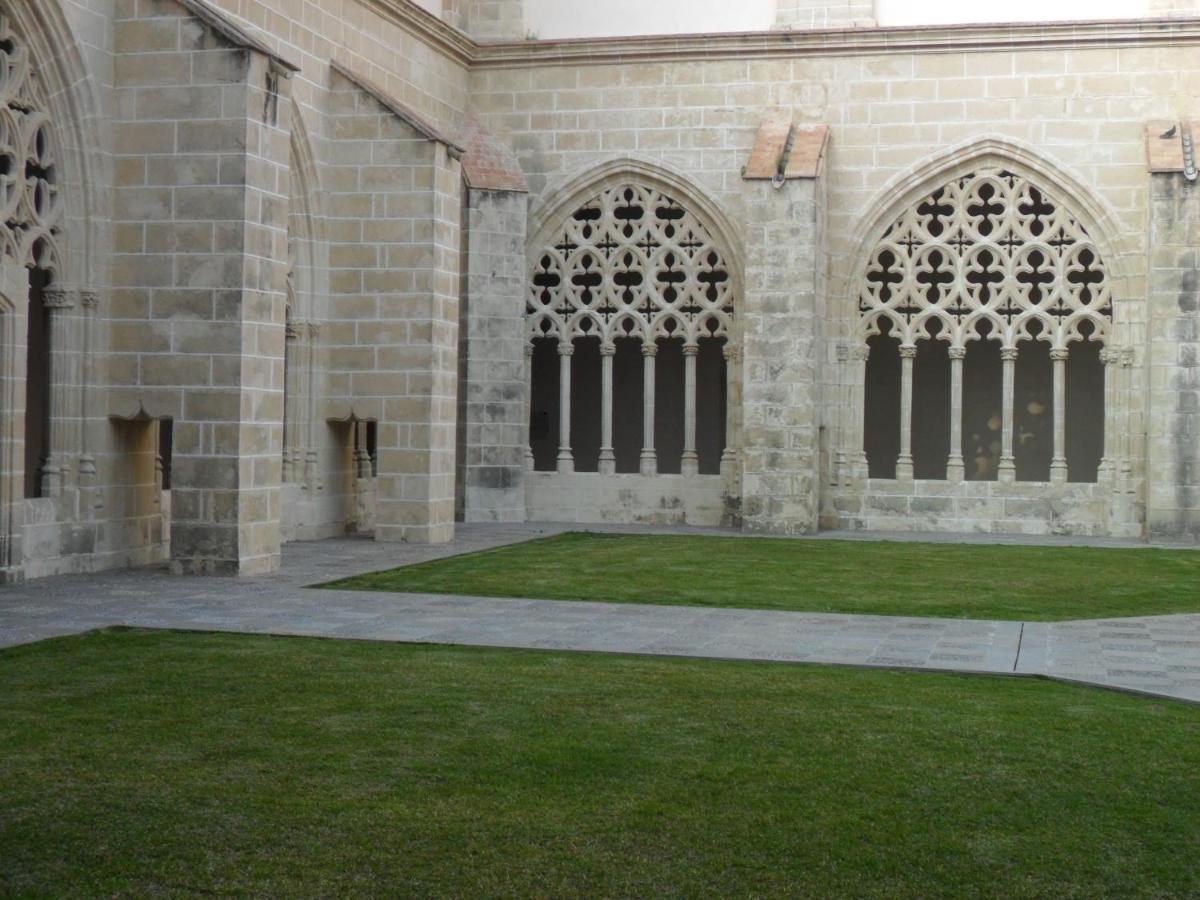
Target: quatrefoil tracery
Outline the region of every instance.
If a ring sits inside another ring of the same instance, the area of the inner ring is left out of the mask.
[[[1005,170],[991,169],[961,177],[938,189],[903,214],[886,232],[870,258],[860,293],[860,310],[867,334],[879,334],[885,321],[904,344],[936,334],[956,347],[984,337],[999,338],[1008,349],[1033,335],[1061,349],[1076,340],[1107,337],[1111,329],[1112,299],[1100,255],[1083,226],[1055,201],[1023,177]]]
[[[648,344],[659,338],[679,337],[692,344],[702,337],[729,337],[733,318],[732,285],[729,270],[711,235],[696,217],[670,197],[646,186],[627,184],[608,189],[576,211],[535,261],[526,306],[530,338],[553,337],[565,342],[577,337],[598,336],[606,345],[619,338],[638,338]]]
[[[12,30],[7,18],[0,14],[0,252],[7,258],[25,266],[46,268],[52,279],[57,269],[57,241],[63,212],[59,184],[59,158],[42,88],[30,63],[29,53]]]

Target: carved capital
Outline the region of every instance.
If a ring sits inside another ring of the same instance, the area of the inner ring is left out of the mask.
[[[574,344],[570,342],[560,342],[558,346],[558,352],[561,357],[569,357],[573,356],[575,351]]]
[[[85,309],[94,310],[99,306],[100,299],[100,295],[98,291],[87,289],[80,290],[80,300],[81,304]]]
[[[951,360],[961,360],[965,359],[966,353],[966,348],[962,347],[951,347],[948,351],[948,355]]]
[[[1014,362],[1017,360],[1019,353],[1016,348],[1003,348],[1000,352],[1001,360],[1007,362],[1009,361]]]
[[[1051,360],[1058,362],[1059,361],[1064,362],[1068,360],[1069,356],[1069,351],[1066,349],[1051,349],[1050,356]]]
[[[321,323],[316,321],[311,321],[307,323],[307,328],[310,338],[315,339],[319,338],[321,330]]]
[[[616,355],[616,346],[612,343],[605,342],[601,344],[600,351],[600,355],[602,356],[611,357]]]
[[[300,331],[296,324],[289,322],[285,327],[285,338],[290,341],[298,340],[300,336]]]
[[[869,345],[864,344],[853,347],[852,357],[856,362],[865,363],[870,358],[870,349]]]
[[[655,357],[658,353],[658,347],[656,343],[646,343],[642,345],[642,355],[645,357]]]
[[[42,303],[44,308],[54,310],[61,310],[73,308],[75,304],[73,292],[60,288],[49,287],[42,290]]]
[[[526,358],[532,358],[535,349],[532,342],[528,342],[525,346],[525,354]]]
[[[683,354],[686,356],[698,356],[700,349],[698,345],[689,343],[684,345],[683,350]]]
[[[906,344],[900,347],[899,354],[902,359],[915,359],[917,355],[917,349],[916,345]]]

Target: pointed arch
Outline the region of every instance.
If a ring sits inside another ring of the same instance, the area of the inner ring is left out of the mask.
[[[325,275],[327,268],[324,257],[327,245],[324,237],[323,194],[320,183],[320,170],[316,163],[311,141],[301,108],[293,97],[291,116],[288,231],[291,287],[295,295],[297,308],[291,311],[297,320],[313,321],[325,318]]]
[[[844,298],[853,306],[858,295],[862,276],[881,235],[904,211],[947,182],[984,168],[1005,168],[1029,180],[1054,195],[1082,225],[1098,248],[1107,268],[1115,300],[1131,299],[1138,296],[1129,259],[1136,251],[1123,236],[1116,212],[1090,188],[1080,175],[1026,143],[1003,135],[988,134],[964,142],[937,153],[891,179],[880,188],[866,207],[870,214],[863,217],[851,240],[854,255],[849,266],[835,268],[834,277],[839,280],[834,296]]]
[[[101,111],[96,79],[91,76],[79,44],[59,0],[10,0],[5,10],[13,29],[30,50],[44,94],[58,147],[60,175],[59,182],[64,209],[62,234],[59,239],[58,280],[62,285],[94,291],[103,286],[102,262],[107,255],[104,242],[107,232],[103,190],[109,165],[101,135]]]
[[[697,185],[688,175],[657,160],[629,155],[614,158],[576,170],[551,183],[542,193],[542,199],[534,203],[530,218],[528,261],[531,270],[539,248],[544,247],[564,220],[587,202],[612,187],[631,182],[641,184],[670,196],[695,215],[721,245],[734,282],[735,294],[742,295],[744,256],[739,229],[734,226],[734,220],[718,201]]]

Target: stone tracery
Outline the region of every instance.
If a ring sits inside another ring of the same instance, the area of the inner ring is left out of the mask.
[[[704,223],[675,199],[646,184],[624,183],[608,188],[575,210],[535,258],[530,278],[526,307],[534,395],[548,397],[543,406],[554,406],[558,420],[557,469],[561,472],[575,471],[571,411],[573,377],[576,391],[589,389],[578,374],[592,364],[590,346],[598,341],[599,389],[598,472],[611,475],[619,469],[614,447],[614,381],[627,385],[637,379],[642,400],[640,473],[655,474],[662,471],[656,439],[661,436],[665,393],[682,392],[680,473],[697,475],[704,469],[698,444],[698,419],[704,419],[702,432],[719,432],[714,461],[725,453],[725,360],[709,351],[731,352],[734,304],[732,279],[724,255]],[[703,375],[720,367],[721,396],[699,396],[698,383],[710,384],[715,379]],[[536,362],[537,346],[557,342],[557,365]],[[633,371],[632,361],[617,345],[641,344],[641,373]],[[548,412],[534,410],[531,428],[537,433],[539,414],[547,417],[542,433],[547,440]],[[557,399],[546,381],[556,372],[558,384]]]
[[[1011,349],[1025,339],[1049,340],[1057,350],[1084,338],[1102,339],[1110,333],[1113,303],[1100,254],[1082,225],[1029,180],[1001,168],[961,176],[912,206],[887,230],[871,257],[860,296],[860,309],[869,334],[879,334],[881,321],[888,320],[904,345],[931,337],[931,322],[939,323],[938,337],[958,347],[987,335]]]
[[[57,238],[61,225],[62,205],[58,181],[58,154],[41,86],[31,66],[29,51],[16,37],[7,18],[0,15],[0,250],[4,258],[30,268],[42,268],[53,276],[57,271]]]
[[[898,387],[899,423],[887,408],[897,400],[868,401],[866,448],[871,474],[878,477],[1024,480],[1068,481],[1068,444],[1072,444],[1071,468],[1086,473],[1078,480],[1095,480],[1096,466],[1102,467],[1103,436],[1089,438],[1097,458],[1091,463],[1079,451],[1084,425],[1067,438],[1067,382],[1092,385],[1083,393],[1103,421],[1104,358],[1094,351],[1111,339],[1114,300],[1100,253],[1081,223],[1060,204],[1028,179],[1001,167],[990,167],[957,177],[910,206],[886,231],[869,257],[858,300],[863,332],[872,351],[867,366],[868,392],[880,397]],[[946,428],[931,442],[926,425]],[[1079,422],[1081,401],[1073,400],[1072,422]]]

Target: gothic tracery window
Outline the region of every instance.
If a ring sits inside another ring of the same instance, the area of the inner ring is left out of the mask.
[[[25,435],[25,496],[42,496],[42,469],[47,466],[50,450],[49,363],[50,315],[63,301],[57,286],[58,242],[62,217],[58,154],[44,91],[31,63],[30,52],[14,32],[7,17],[0,15],[0,256],[5,264],[22,266],[29,270]]]
[[[706,226],[676,200],[651,187],[631,183],[611,187],[576,210],[534,260],[526,306],[531,360],[531,450],[537,470],[703,474],[717,472],[725,448],[726,364],[734,313],[733,287],[727,262]]]
[[[1114,304],[1100,252],[1084,228],[1059,201],[1023,177],[998,167],[957,177],[910,207],[887,229],[871,255],[858,298],[867,344],[865,449],[871,477],[1035,481],[1095,481],[1103,453],[1104,382],[1102,346],[1110,337]]]

